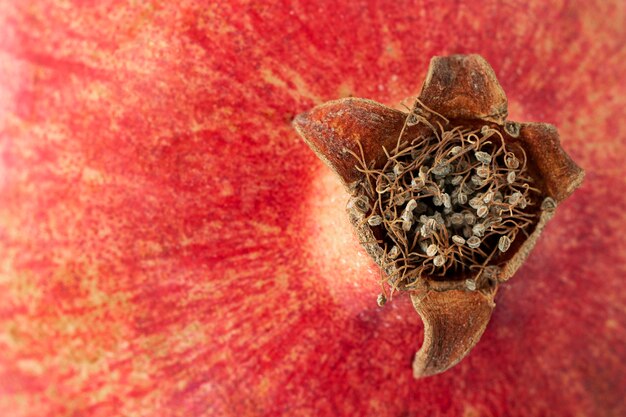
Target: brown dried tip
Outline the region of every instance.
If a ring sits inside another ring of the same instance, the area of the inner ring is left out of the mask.
[[[426,80],[412,110],[404,113],[366,99],[345,99],[328,102],[296,117],[293,125],[313,150],[339,175],[350,193],[348,212],[363,246],[385,273],[379,306],[398,292],[408,292],[424,323],[424,343],[414,359],[415,378],[441,373],[459,362],[479,340],[490,319],[498,286],[509,279],[522,264],[558,204],[570,195],[583,180],[583,172],[561,148],[557,131],[550,124],[507,122],[507,99],[489,64],[479,55],[433,57]]]

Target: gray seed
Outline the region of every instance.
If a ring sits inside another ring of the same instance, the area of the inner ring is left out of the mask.
[[[455,244],[459,245],[463,245],[465,243],[465,239],[462,237],[458,235],[454,235],[452,236],[452,240]]]
[[[484,204],[479,197],[473,197],[469,202],[470,207],[471,207],[474,209],[478,209],[483,206],[484,206]]]
[[[462,205],[466,204],[468,200],[468,198],[466,194],[461,192],[460,194],[459,192],[457,199],[458,199],[458,203]]]
[[[483,276],[488,279],[498,279],[498,276],[501,270],[501,268],[497,266],[493,265],[485,267],[485,268],[483,272]]]
[[[451,208],[451,199],[449,194],[445,193],[442,195],[442,199],[444,207],[449,208]]]
[[[477,287],[475,281],[471,279],[466,279],[465,282],[466,288],[471,291],[475,291]]]
[[[406,212],[411,212],[417,207],[417,203],[415,199],[411,199],[407,204],[406,208],[405,209]]]
[[[473,225],[474,224],[476,219],[473,213],[469,212],[465,212],[464,215],[465,222],[469,225]]]
[[[398,257],[399,253],[399,248],[395,245],[394,245],[389,252],[388,255],[391,259],[394,259]]]
[[[462,225],[464,221],[464,216],[460,213],[454,213],[449,217],[452,225]]]
[[[510,155],[506,157],[505,158],[505,164],[507,168],[512,169],[517,169],[519,166],[519,161],[514,155]]]
[[[483,179],[476,175],[472,175],[471,180],[472,184],[473,184],[477,187],[481,187],[483,184]]]
[[[463,178],[462,176],[454,176],[451,181],[451,184],[456,186],[456,185],[460,184]]]
[[[474,188],[471,183],[464,183],[461,189],[462,192],[466,194],[471,194],[474,192]]]
[[[478,161],[484,164],[489,164],[491,161],[491,155],[485,152],[481,151],[478,151],[474,153],[474,155]]]
[[[541,205],[542,210],[550,212],[555,210],[557,205],[555,200],[554,199],[550,197],[546,197],[543,201]]]
[[[381,224],[383,220],[383,219],[380,215],[373,215],[375,216],[371,216],[368,220],[368,224],[371,226],[377,226]]]
[[[504,127],[506,132],[513,137],[518,137],[520,132],[520,124],[513,122],[507,122]]]
[[[394,174],[398,177],[400,176],[404,169],[402,165],[403,164],[398,163],[394,166],[393,170]]]
[[[507,183],[511,184],[515,182],[516,176],[515,172],[512,171],[507,174]]]
[[[481,239],[475,236],[471,236],[467,241],[467,245],[471,248],[474,249],[479,247],[481,243]]]
[[[387,299],[384,294],[380,293],[377,297],[377,305],[380,307],[384,306],[386,304],[387,300]]]
[[[453,155],[457,155],[461,152],[463,148],[460,146],[455,146],[450,150],[449,154]]]
[[[445,257],[441,255],[437,255],[433,260],[433,264],[437,267],[440,267],[444,265],[445,261]]]
[[[355,208],[360,211],[364,213],[368,211],[370,209],[369,198],[366,196],[360,196],[358,197],[353,199],[349,202],[348,207],[349,208]]]
[[[403,219],[402,224],[402,229],[407,232],[410,231],[410,230],[412,226],[412,221],[409,219]]]
[[[398,206],[403,204],[406,202],[406,198],[407,198],[406,194],[402,193],[395,196],[394,197],[394,204]]]
[[[413,178],[411,182],[411,185],[412,189],[417,190],[419,190],[423,188],[425,184],[424,180],[423,179],[418,177],[419,178]]]
[[[479,177],[483,178],[487,178],[489,176],[490,172],[489,168],[486,166],[481,166],[476,168],[476,173]]]
[[[498,244],[498,248],[501,252],[505,252],[509,249],[511,242],[508,236],[504,235],[500,237]]]
[[[518,204],[519,208],[524,209],[527,207],[528,202],[524,196],[523,195]]]
[[[446,161],[442,161],[433,168],[431,172],[435,175],[438,176],[444,176],[449,174],[451,169],[450,164]]]
[[[482,218],[486,217],[489,211],[487,207],[485,206],[481,206],[477,211],[477,216],[481,218]]]
[[[509,204],[514,205],[516,205],[520,200],[523,197],[521,193],[519,192],[515,192],[508,197]]]
[[[486,228],[483,224],[479,223],[472,227],[472,233],[476,236],[482,237],[483,236],[486,229]]]
[[[441,192],[440,191],[437,185],[427,185],[425,189],[427,193],[429,193],[437,195]]]
[[[435,256],[438,252],[438,248],[437,245],[433,244],[432,244],[427,247],[426,254],[427,256],[431,257]]]

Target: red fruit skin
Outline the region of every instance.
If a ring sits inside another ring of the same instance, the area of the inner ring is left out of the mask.
[[[501,2],[497,1],[335,2],[253,2],[0,0],[0,363],[0,415],[5,416],[527,416],[623,416],[626,366],[625,208],[626,98],[626,6],[622,0]],[[407,297],[399,297],[382,309],[376,307],[378,271],[357,243],[344,212],[347,195],[339,183],[290,127],[292,116],[327,100],[352,95],[394,105],[419,91],[431,55],[478,52],[491,63],[509,98],[510,120],[551,122],[559,127],[564,147],[588,173],[583,187],[561,206],[526,265],[499,291],[495,313],[480,343],[463,362],[441,376],[413,381],[410,362],[421,341],[422,326]]]

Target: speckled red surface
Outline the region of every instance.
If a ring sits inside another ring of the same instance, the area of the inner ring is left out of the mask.
[[[622,0],[501,2],[413,1],[338,2],[334,1],[255,2],[0,0],[0,416],[466,416],[623,416],[626,366],[626,240],[625,236],[626,70],[626,6]],[[289,126],[292,116],[326,100],[354,94],[392,105],[418,92],[431,55],[478,52],[492,64],[510,100],[510,120],[551,122],[559,127],[564,147],[588,173],[584,186],[559,208],[525,267],[498,293],[496,310],[483,339],[464,362],[442,376],[414,381],[410,362],[421,341],[422,324],[407,298],[398,298],[381,310],[376,305],[378,271],[359,246],[343,214],[347,196],[336,179]]]

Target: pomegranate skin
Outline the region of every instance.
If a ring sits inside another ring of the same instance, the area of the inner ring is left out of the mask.
[[[624,416],[626,327],[624,179],[626,76],[626,10],[622,1],[475,1],[467,5],[449,1],[340,3],[328,1],[263,4],[257,2],[0,0],[0,391],[0,416],[354,416]],[[410,365],[424,329],[408,298],[398,297],[381,309],[376,306],[378,270],[360,247],[345,214],[346,194],[340,183],[289,126],[293,117],[317,104],[343,96],[365,97],[393,106],[418,92],[432,56],[477,52],[490,62],[509,99],[509,120],[548,122],[558,126],[563,147],[588,173],[582,188],[560,206],[525,265],[498,293],[493,317],[479,344],[463,362],[443,375],[413,381]]]

